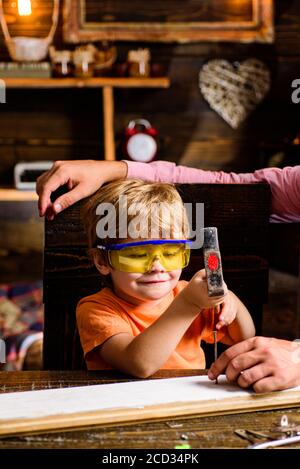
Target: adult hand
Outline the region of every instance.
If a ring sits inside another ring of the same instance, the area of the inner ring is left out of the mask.
[[[52,168],[41,175],[37,180],[36,192],[39,196],[38,207],[40,216],[47,215],[48,219],[52,220],[55,215],[79,200],[92,194],[106,182],[126,177],[127,173],[127,166],[125,162],[119,161],[105,161],[83,160],[75,161],[57,161],[53,164]],[[52,203],[50,198],[52,193],[65,183],[70,191],[59,197]]]
[[[209,379],[213,380],[217,378],[220,374],[225,373],[230,382],[237,382],[240,387],[245,388],[252,386],[255,392],[261,393],[286,389],[300,384],[300,343],[272,338],[258,337],[253,337],[232,346],[220,355],[220,356],[211,367],[208,373]]]

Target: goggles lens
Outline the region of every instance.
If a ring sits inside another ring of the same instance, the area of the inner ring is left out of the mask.
[[[108,251],[108,255],[110,264],[114,269],[124,272],[139,273],[145,273],[149,271],[154,261],[158,260],[167,271],[175,270],[180,268],[184,268],[188,265],[190,257],[190,248],[184,243],[179,243],[152,245],[154,244],[146,244],[126,247],[126,244],[123,248]]]

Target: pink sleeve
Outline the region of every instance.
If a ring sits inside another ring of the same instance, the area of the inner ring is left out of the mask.
[[[271,221],[276,222],[300,222],[300,165],[292,167],[286,167],[282,169],[276,168],[268,168],[255,171],[254,175],[260,181],[266,182],[270,185],[272,196]]]
[[[128,161],[126,161],[128,168],[127,178],[136,178],[149,181],[175,183],[197,183],[214,182],[209,180],[210,178],[209,174],[210,172],[199,169],[182,166],[176,166],[176,164],[172,162],[162,161],[157,161],[150,163],[143,163]]]
[[[209,171],[183,166],[176,166],[176,164],[172,162],[162,161],[157,161],[150,163],[143,163],[128,161],[126,161],[128,168],[127,178],[136,178],[149,181],[175,183],[244,183],[259,182],[252,173],[246,174],[227,173],[220,171]]]
[[[128,169],[127,178],[137,178],[150,181],[176,183],[253,183],[264,182],[269,184],[271,189],[272,197],[271,221],[276,222],[300,222],[300,166],[280,168],[267,168],[255,171],[254,173],[247,173],[237,174],[232,172],[228,173],[221,171],[207,171],[199,169],[182,166],[177,166],[173,162],[158,161],[150,163],[142,163],[127,161]]]

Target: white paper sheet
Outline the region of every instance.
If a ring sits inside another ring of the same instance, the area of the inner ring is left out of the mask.
[[[227,383],[225,376],[220,377],[218,386],[205,376],[188,377],[138,381],[122,383],[53,389],[0,394],[0,423],[9,419],[36,418],[45,416],[73,414],[79,412],[90,412],[109,409],[130,408],[143,408],[147,406],[179,402],[188,402],[214,400],[221,400],[227,398],[235,398],[253,394],[253,392],[241,389],[235,385]],[[300,386],[289,391],[300,391]]]

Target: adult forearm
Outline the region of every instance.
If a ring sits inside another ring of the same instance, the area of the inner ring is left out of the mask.
[[[113,181],[119,179],[125,179],[127,176],[128,167],[125,161],[112,161],[108,162],[106,161],[102,161],[98,163],[103,163],[99,167],[99,169],[103,178],[107,182]]]
[[[128,178],[137,178],[150,181],[177,183],[251,183],[260,181],[259,176],[253,173],[237,174],[233,172],[228,173],[221,171],[212,171],[178,165],[172,162],[164,161],[157,161],[150,163],[145,163],[126,161],[128,168]]]
[[[136,178],[149,181],[172,183],[199,183],[210,182],[210,172],[199,169],[182,166],[177,166],[174,162],[164,161],[157,161],[150,163],[145,163],[126,161],[128,168],[128,178]]]

